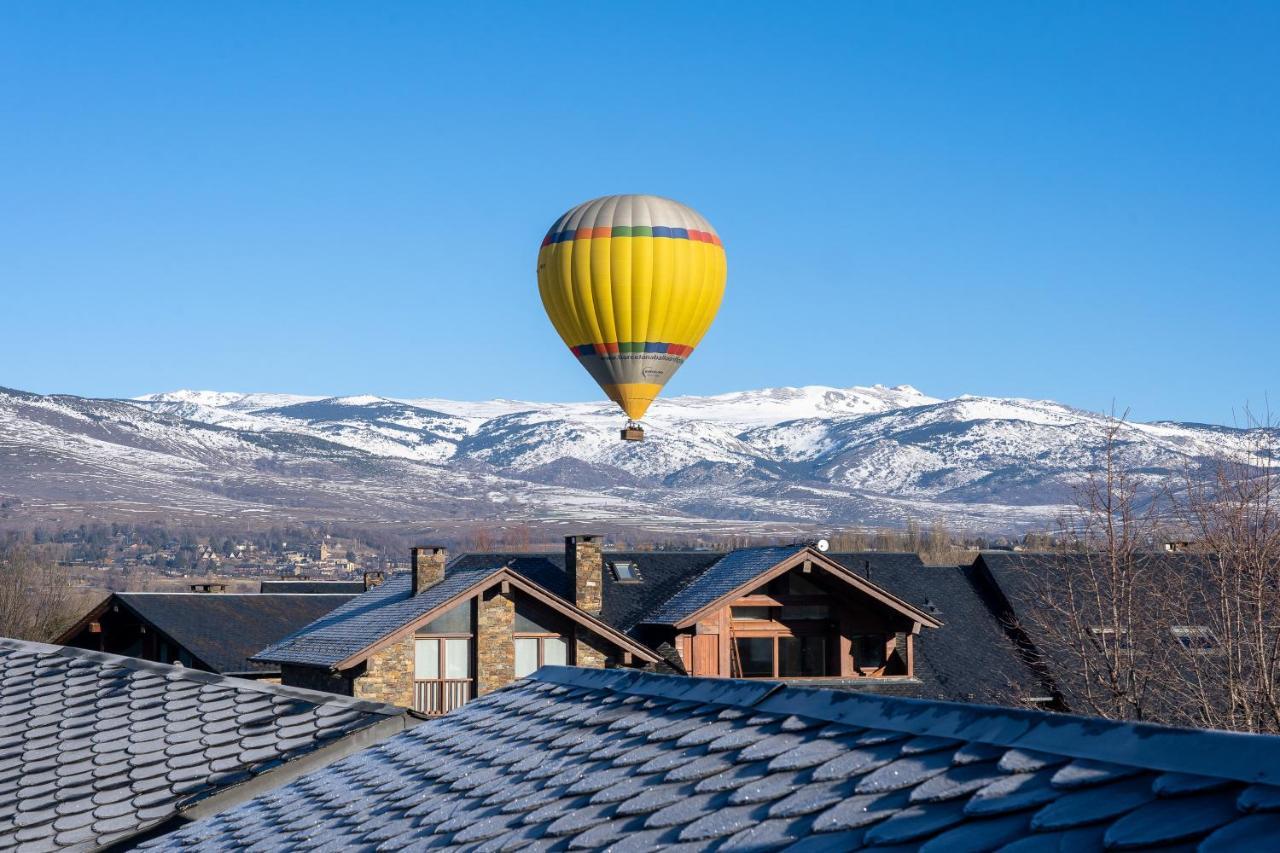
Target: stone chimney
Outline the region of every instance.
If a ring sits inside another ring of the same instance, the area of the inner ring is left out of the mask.
[[[412,552],[412,595],[416,595],[444,579],[448,556],[447,550],[443,547],[429,546],[431,547],[413,547]]]
[[[367,591],[381,585],[385,580],[385,573],[381,571],[368,571],[364,573],[364,589]]]
[[[602,607],[602,582],[603,560],[601,546],[601,537],[594,535],[578,535],[565,537],[565,565],[574,596],[574,602],[581,610],[596,616],[600,614]]]

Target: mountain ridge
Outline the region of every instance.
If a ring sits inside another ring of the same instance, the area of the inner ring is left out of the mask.
[[[608,402],[546,403],[497,399],[472,403],[439,399],[179,390],[120,400],[37,394],[0,388],[0,493],[37,502],[93,505],[102,511],[139,512],[154,507],[231,518],[266,514],[292,520],[335,518],[373,522],[603,524],[649,528],[760,530],[900,525],[907,519],[942,519],[957,527],[1000,532],[1052,524],[1097,456],[1110,423],[1105,417],[1051,401],[966,395],[942,400],[911,386],[785,387],[658,400],[646,420],[646,442],[620,442],[616,435],[622,416]],[[1154,479],[1203,463],[1220,451],[1250,453],[1250,430],[1163,421],[1124,424],[1122,441],[1146,476]]]

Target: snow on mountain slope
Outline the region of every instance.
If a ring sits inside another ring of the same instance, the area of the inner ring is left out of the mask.
[[[1049,401],[964,396],[940,401],[909,386],[838,388],[810,386],[658,401],[646,421],[646,442],[619,442],[620,414],[608,403],[467,402],[361,396],[333,397],[188,391],[153,394],[128,402],[0,391],[0,493],[56,499],[189,507],[205,512],[269,511],[290,518],[318,515],[386,520],[469,519],[599,520],[642,525],[720,524],[801,525],[895,524],[912,517],[996,530],[1049,522],[1057,515],[1104,443],[1107,419]],[[1247,431],[1194,424],[1127,424],[1122,439],[1152,479],[1225,449],[1248,452]]]

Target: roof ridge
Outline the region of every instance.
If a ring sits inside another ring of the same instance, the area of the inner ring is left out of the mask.
[[[1073,758],[1256,783],[1280,784],[1280,736],[1207,729],[1190,729],[1144,722],[1120,721],[1028,709],[890,696],[785,685],[774,681],[660,675],[621,670],[592,670],[546,665],[529,677],[533,680],[577,688],[675,700],[703,702],[925,736],[957,739],[1057,754]]]
[[[170,678],[179,678],[210,684],[227,686],[235,689],[303,700],[318,705],[341,705],[353,710],[395,717],[404,713],[404,709],[389,704],[356,699],[338,694],[233,677],[191,668],[69,646],[63,646],[0,636],[0,647],[20,651],[96,662],[134,670],[155,672]]]

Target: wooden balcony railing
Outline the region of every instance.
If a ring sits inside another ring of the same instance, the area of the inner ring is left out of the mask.
[[[443,679],[441,680],[420,680],[415,682],[414,710],[429,715],[438,715],[447,713],[464,704],[471,698],[471,679]]]

